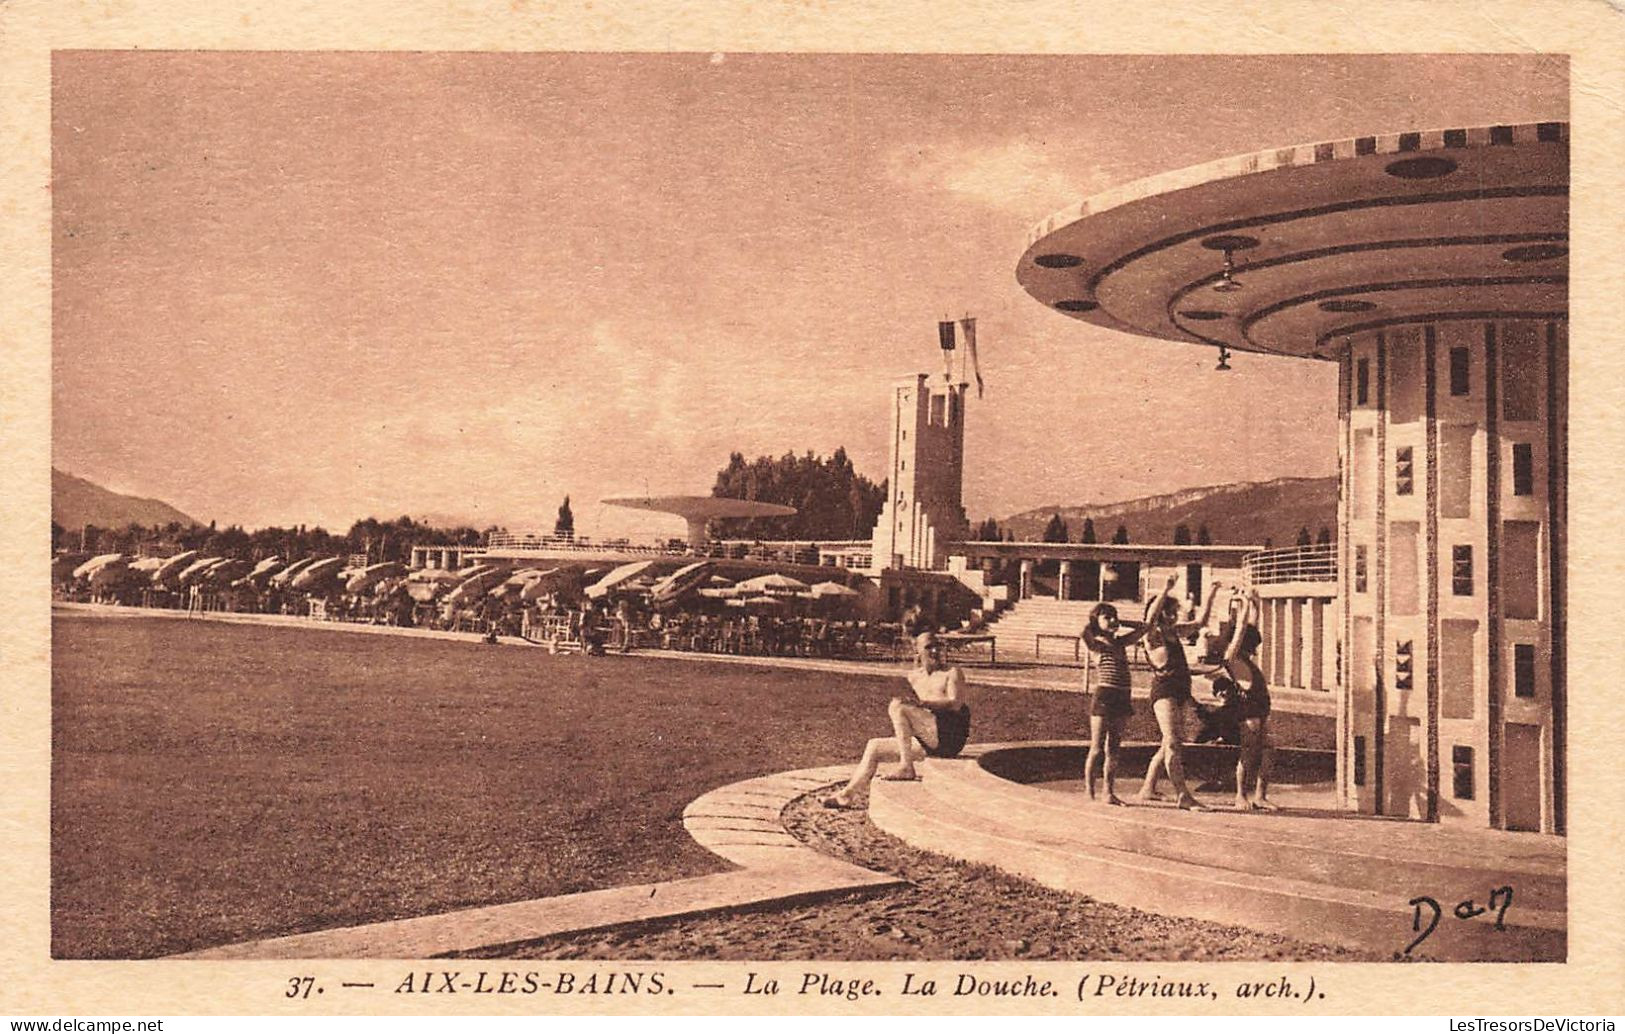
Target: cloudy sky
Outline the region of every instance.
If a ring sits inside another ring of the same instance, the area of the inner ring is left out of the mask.
[[[966,505],[973,520],[1049,503],[1107,501],[1200,484],[1334,471],[1334,368],[1244,355],[1221,377],[1210,350],[1120,336],[1044,311],[1013,280],[1027,230],[1057,208],[1118,182],[1243,151],[1396,130],[1566,118],[1564,65],[1535,57],[1076,58],[713,55],[231,54],[103,52],[57,54],[53,87],[54,465],[113,488],[162,498],[205,521],[347,525],[362,515],[443,514],[518,527],[547,527],[566,492],[588,533],[679,533],[680,522],[598,506],[607,494],[705,492],[729,454],[846,449],[877,480],[885,463],[887,385],[898,375],[940,369],[935,320],[977,314],[987,397],[970,411]]]

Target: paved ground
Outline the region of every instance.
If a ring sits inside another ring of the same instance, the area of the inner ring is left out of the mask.
[[[901,877],[907,885],[804,904],[759,905],[736,913],[647,922],[631,927],[560,936],[476,956],[572,959],[869,960],[951,959],[1186,960],[1297,960],[1384,961],[1387,957],[1303,942],[1224,925],[1164,917],[1043,888],[990,867],[958,863],[911,848],[873,828],[863,811],[830,811],[817,806],[816,795],[798,800],[786,813],[787,826],[797,836],[837,857]]]

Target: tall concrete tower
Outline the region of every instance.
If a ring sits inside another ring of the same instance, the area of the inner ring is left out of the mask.
[[[917,374],[893,385],[888,496],[873,533],[873,555],[876,568],[942,569],[946,564],[946,545],[964,539],[968,533],[968,522],[962,503],[965,404],[967,385]]]

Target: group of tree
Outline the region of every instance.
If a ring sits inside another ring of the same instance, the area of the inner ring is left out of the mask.
[[[732,452],[727,465],[717,472],[712,497],[749,500],[795,507],[796,514],[788,517],[717,520],[709,531],[714,537],[807,540],[855,540],[869,537],[886,500],[887,484],[883,481],[878,485],[856,471],[842,446],[826,459],[809,451],[799,456],[789,451],[777,459],[764,455],[748,462],[742,453]]]
[[[1173,534],[1173,545],[1193,545],[1193,540],[1189,526],[1182,523],[1175,527]],[[1211,534],[1207,525],[1204,523],[1199,525],[1194,540],[1194,544],[1206,546],[1212,544]]]
[[[196,550],[209,555],[258,560],[270,556],[298,557],[316,554],[366,555],[371,562],[408,561],[413,545],[479,545],[495,527],[479,530],[470,527],[438,528],[405,516],[387,522],[370,517],[354,522],[348,531],[338,535],[318,526],[264,527],[249,531],[237,525],[185,525],[178,522],[148,526],[133,524],[120,528],[104,528],[91,525],[69,531],[52,521],[52,549],[81,549],[96,553],[137,553],[144,547],[161,547],[167,550]]]

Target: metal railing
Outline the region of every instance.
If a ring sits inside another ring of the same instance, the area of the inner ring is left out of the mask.
[[[687,552],[687,546],[679,541],[632,541],[623,537],[602,540],[534,534],[495,532],[488,536],[485,549],[592,552],[612,552],[653,556],[681,555]]]
[[[487,538],[486,549],[507,551],[568,552],[603,552],[652,557],[693,556],[711,559],[746,559],[815,565],[820,564],[867,569],[870,565],[869,542],[714,540],[695,550],[679,539],[640,541],[618,538],[597,540],[530,533],[493,532]]]
[[[1316,582],[1336,581],[1338,576],[1337,543],[1325,543],[1268,550],[1248,554],[1243,559],[1243,573],[1249,584],[1264,585],[1303,581]]]

